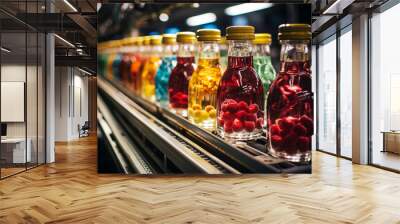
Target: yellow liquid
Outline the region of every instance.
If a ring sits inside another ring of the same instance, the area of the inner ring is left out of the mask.
[[[219,61],[218,57],[213,59],[199,59],[197,68],[190,79],[189,86],[188,119],[193,123],[203,128],[211,131],[216,129],[216,113],[217,91],[218,86],[220,79],[222,75],[219,65]]]
[[[113,64],[115,57],[116,59],[116,54],[110,54],[107,60],[107,66],[106,64],[107,71],[106,78],[110,80],[113,80],[113,68],[112,64]]]
[[[160,64],[160,58],[156,56],[151,56],[146,61],[142,71],[141,78],[141,82],[142,96],[146,99],[150,100],[151,101],[155,101],[155,78],[157,71],[158,68]]]

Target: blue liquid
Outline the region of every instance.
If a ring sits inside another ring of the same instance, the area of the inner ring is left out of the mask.
[[[113,61],[112,66],[113,79],[116,80],[121,80],[121,75],[120,66],[122,58],[123,57],[119,54],[117,54]]]
[[[172,70],[176,65],[176,57],[174,56],[170,56],[168,57],[164,57],[158,70],[155,78],[156,92],[156,101],[160,103],[160,104],[164,106],[168,105],[169,95],[168,90],[168,86],[170,75]]]

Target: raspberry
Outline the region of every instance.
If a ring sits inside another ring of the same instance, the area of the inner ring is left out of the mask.
[[[277,124],[272,124],[274,125],[271,125],[270,129],[271,135],[279,135],[281,134],[281,130]]]
[[[248,108],[248,112],[251,113],[257,113],[259,109],[259,108],[257,104],[251,104]]]
[[[298,136],[302,136],[307,134],[307,128],[302,125],[299,122],[298,124],[294,126],[293,130]]]
[[[235,113],[238,109],[238,104],[235,102],[229,102],[228,107],[228,111],[232,112],[230,113]]]
[[[240,101],[238,104],[238,110],[245,110],[245,112],[248,108],[248,104],[244,101]]]
[[[234,132],[233,131],[233,122],[231,121],[225,121],[224,126],[224,131],[228,133]]]
[[[243,110],[239,110],[239,111],[235,113],[236,118],[241,119],[239,120],[244,120],[246,118],[247,114],[247,112]]]
[[[246,118],[247,121],[254,121],[254,123],[257,119],[257,115],[252,113],[247,113]]]
[[[281,136],[277,135],[272,135],[271,138],[271,142],[274,147],[278,147],[281,146],[282,142],[282,140],[283,140]]]
[[[236,132],[238,132],[242,130],[243,128],[243,124],[240,120],[236,118],[233,122],[233,130]]]
[[[303,126],[307,128],[307,135],[312,135],[313,133],[313,120],[307,116],[305,115],[304,115],[300,117],[300,121]]]
[[[281,129],[285,131],[288,131],[292,129],[294,125],[293,120],[292,122],[289,118],[288,120],[288,117],[287,117],[280,119],[278,122],[278,124],[280,128]]]
[[[244,129],[245,127],[246,131],[251,132],[255,129],[255,122],[253,121],[244,121]]]
[[[236,118],[235,117],[232,113],[228,112],[224,112],[222,116],[223,119],[227,121],[232,121]]]
[[[228,110],[228,104],[224,104],[224,102],[221,106],[221,110],[224,112],[227,112]]]
[[[308,137],[303,136],[299,137],[297,142],[297,146],[301,152],[305,152],[311,150],[310,142],[310,138]]]

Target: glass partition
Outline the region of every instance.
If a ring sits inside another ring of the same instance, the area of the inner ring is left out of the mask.
[[[340,124],[340,155],[349,158],[353,157],[352,156],[352,30],[350,25],[342,31],[340,38],[340,60]]]
[[[317,123],[318,121],[317,149],[336,154],[337,146],[336,136],[337,131],[336,114],[336,100],[337,95],[336,86],[337,79],[336,62],[336,36],[334,35],[319,45],[318,50],[318,78],[317,76],[318,82],[318,112]]]
[[[371,63],[372,67],[371,72],[371,78],[370,117],[371,123],[370,127],[371,145],[371,160],[372,164],[400,171],[400,102],[399,98],[400,92],[400,67],[398,66],[399,60],[400,45],[398,44],[399,38],[398,21],[400,21],[400,3],[381,13],[373,15],[371,19]]]

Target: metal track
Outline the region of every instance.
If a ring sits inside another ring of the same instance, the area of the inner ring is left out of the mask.
[[[228,173],[239,174],[240,172],[230,166],[176,131],[166,125],[153,115],[149,113],[126,96],[114,87],[100,80],[99,83],[99,91],[101,96],[108,102],[112,104],[113,109],[117,110],[129,120],[132,127],[141,131],[146,138],[168,157],[169,160],[171,161],[185,173],[223,174]]]
[[[124,169],[126,173],[133,173],[128,171],[126,163],[128,163],[134,172],[140,174],[152,174],[153,171],[148,163],[144,160],[142,155],[138,152],[137,148],[133,142],[128,138],[125,133],[103,101],[101,97],[97,96],[98,114],[98,119],[101,127],[106,127],[105,133],[111,138],[114,146],[119,146],[118,149],[120,150],[113,150],[116,155],[118,160],[123,162],[125,169]]]

